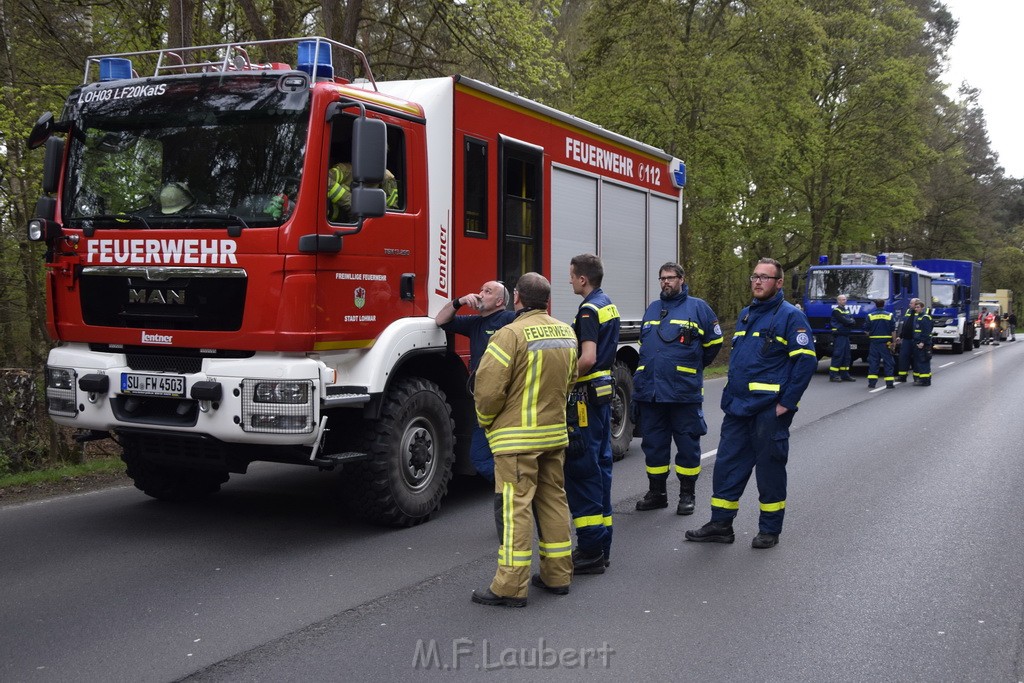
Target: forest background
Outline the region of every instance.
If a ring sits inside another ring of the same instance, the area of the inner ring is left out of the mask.
[[[42,247],[25,241],[25,226],[40,194],[42,152],[28,152],[24,138],[41,112],[59,112],[69,90],[80,82],[87,55],[319,34],[363,49],[378,81],[464,73],[669,151],[687,163],[688,175],[679,254],[693,292],[708,301],[724,321],[733,318],[750,296],[746,277],[757,258],[769,254],[782,262],[790,280],[826,253],[834,262],[842,252],[909,252],[917,258],[953,258],[983,261],[983,291],[1014,287],[1024,273],[1024,190],[1021,179],[1006,177],[989,142],[977,92],[963,87],[950,99],[943,77],[946,57],[958,25],[940,0],[207,0],[53,0],[0,0],[0,368],[0,474],[82,456],[65,431],[53,427],[41,406],[40,375],[50,344],[46,331]]]

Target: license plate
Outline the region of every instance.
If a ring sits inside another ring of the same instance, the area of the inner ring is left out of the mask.
[[[159,396],[179,398],[185,396],[185,377],[175,375],[156,375],[133,373],[121,373],[121,393],[125,394]]]

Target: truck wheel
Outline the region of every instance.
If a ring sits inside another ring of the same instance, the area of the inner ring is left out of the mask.
[[[369,457],[366,461],[347,467],[344,472],[347,504],[359,515],[377,523],[401,527],[413,526],[426,521],[439,507],[453,473],[454,453],[454,426],[445,394],[435,383],[421,378],[404,378],[396,381],[386,394],[380,418],[365,427],[366,447]]]
[[[227,472],[203,470],[167,465],[146,460],[133,446],[125,446],[121,456],[126,465],[128,476],[133,480],[135,487],[152,497],[162,501],[175,502],[183,502],[197,500],[219,491],[221,485],[230,478]]]
[[[951,344],[953,354],[962,354],[964,351],[964,345],[963,341],[956,341]]]
[[[611,414],[611,436],[613,461],[618,461],[624,458],[632,440],[634,426],[630,417],[630,406],[633,390],[632,375],[627,365],[620,361],[616,361],[611,368],[615,389],[612,401]]]

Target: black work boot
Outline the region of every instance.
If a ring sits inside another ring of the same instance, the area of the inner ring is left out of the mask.
[[[644,511],[665,508],[667,507],[666,481],[667,477],[659,477],[657,478],[649,476],[649,490],[642,499],[636,503],[636,511]]]
[[[685,538],[687,541],[700,542],[734,543],[735,538],[731,521],[722,521],[718,522],[712,521],[696,530],[689,530],[685,532]]]
[[[603,574],[606,568],[604,552],[599,550],[586,553],[577,548],[572,553],[573,569],[574,575],[593,574]]]
[[[687,516],[693,514],[695,507],[695,478],[688,476],[680,476],[680,493],[676,511],[676,515]]]

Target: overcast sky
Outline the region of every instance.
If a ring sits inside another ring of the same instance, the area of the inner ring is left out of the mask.
[[[951,84],[950,96],[955,96],[956,87],[964,80],[980,91],[980,103],[984,111],[991,145],[1008,176],[1024,179],[1024,88],[1021,77],[1023,45],[1020,34],[1024,25],[1024,0],[942,0],[960,24],[950,54],[949,69],[944,80]]]

